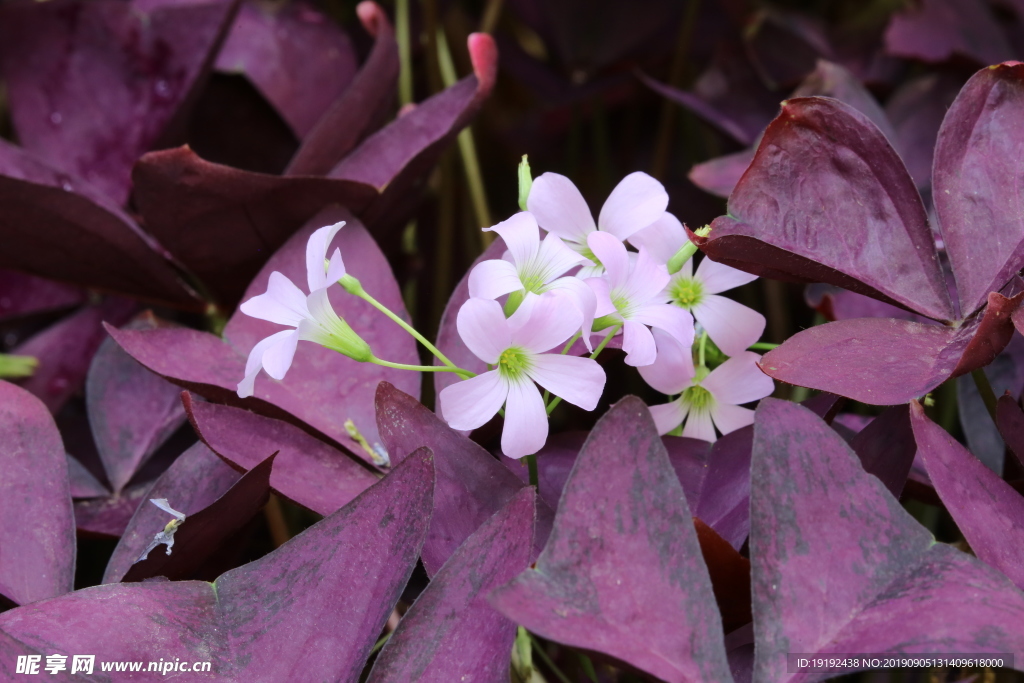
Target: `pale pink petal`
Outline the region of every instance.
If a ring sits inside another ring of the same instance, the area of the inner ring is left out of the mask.
[[[737,405],[761,399],[771,394],[774,389],[773,380],[762,372],[757,365],[760,355],[746,351],[729,359],[710,373],[700,384],[709,391],[719,403],[727,403]]]
[[[664,394],[669,395],[679,394],[690,385],[695,375],[691,346],[683,346],[671,336],[656,328],[653,332],[657,348],[657,356],[655,362],[649,365],[638,368],[639,374],[651,387]]]
[[[555,290],[539,296],[530,296],[532,306],[525,308],[521,306],[507,322],[511,333],[511,345],[536,353],[542,353],[566,342],[573,334],[581,329],[583,315],[577,306],[575,297],[567,292]]]
[[[693,438],[702,440],[713,443],[717,440],[717,438],[709,409],[706,408],[701,410],[691,410],[682,433],[683,437]]]
[[[502,238],[515,264],[521,269],[533,260],[537,253],[540,245],[540,238],[539,229],[535,217],[528,212],[518,212],[508,219],[490,228],[484,230],[498,233]]]
[[[623,327],[624,333],[623,337],[622,348],[627,354],[624,362],[628,365],[635,367],[640,367],[652,364],[656,360],[657,350],[655,342],[650,330],[642,324],[631,320],[626,320]]]
[[[693,259],[692,257],[684,263],[679,271],[671,276],[673,280],[677,278],[693,278]]]
[[[564,277],[551,282],[548,286],[548,291],[561,291],[568,292],[573,298],[583,317],[581,326],[582,336],[588,349],[592,351],[593,349],[590,345],[590,338],[597,305],[597,298],[594,290],[583,281],[575,277]]]
[[[273,271],[270,276],[266,293],[254,297],[242,303],[239,309],[248,316],[296,328],[301,320],[309,316],[306,304],[306,294],[281,272]]]
[[[565,239],[579,243],[585,243],[587,234],[597,229],[591,212],[579,190],[566,176],[548,172],[534,179],[527,202],[528,211],[534,215],[540,227]]]
[[[694,329],[693,318],[688,311],[672,304],[659,304],[649,304],[639,307],[630,315],[630,319],[639,323],[663,330],[674,338],[682,345],[688,348],[693,344],[694,336]]]
[[[583,280],[602,277],[606,274],[603,266],[594,264],[592,265],[585,265],[574,275]]]
[[[283,380],[288,373],[288,369],[292,367],[292,360],[295,356],[295,348],[299,342],[299,330],[286,330],[284,334],[280,333],[270,336],[279,338],[274,343],[267,346],[263,353],[263,368],[269,376],[276,380]]]
[[[478,298],[470,298],[460,308],[457,318],[457,329],[461,338],[471,352],[486,363],[493,364],[497,362],[499,355],[511,345],[511,337],[508,323],[505,318],[500,304],[494,300]]]
[[[704,292],[708,294],[716,294],[746,284],[755,280],[757,276],[745,272],[717,262],[705,257],[698,266],[695,277],[702,283]]]
[[[325,277],[325,287],[335,283],[339,280],[346,274],[346,270],[341,253],[340,248],[336,248],[329,261]]]
[[[341,274],[332,280],[327,280],[327,270],[325,266],[325,262],[330,244],[340,229],[345,225],[344,221],[332,225],[323,227],[317,230],[312,234],[307,242],[306,253],[307,279],[310,292],[326,287],[344,275],[344,267],[341,260],[340,250],[336,253],[337,263],[341,265]],[[338,266],[334,266],[336,272]]]
[[[657,263],[649,254],[645,248],[641,248],[632,266],[630,274],[620,292],[631,305],[639,305],[647,303],[656,298],[662,303],[666,298],[662,293],[670,281],[670,277],[664,264]]]
[[[669,403],[651,406],[649,408],[651,414],[659,435],[664,435],[681,425],[686,418],[689,407],[677,399]]]
[[[271,335],[258,342],[251,350],[247,359],[244,378],[237,386],[237,394],[242,398],[252,396],[254,392],[254,381],[263,365],[264,354],[270,348],[282,343],[286,337],[296,335],[295,330],[284,330]]]
[[[506,384],[496,369],[469,379],[456,382],[442,389],[438,396],[442,416],[451,428],[458,430],[470,430],[481,426],[490,420],[498,411],[505,401],[508,391]]]
[[[547,283],[562,275],[574,267],[590,261],[567,246],[557,235],[549,233],[541,243],[538,254],[534,260],[528,267],[531,273],[537,275],[542,283]]]
[[[471,270],[469,278],[469,297],[489,299],[495,299],[499,296],[523,289],[523,285],[517,273],[516,267],[507,261],[494,259],[481,261]]]
[[[668,195],[661,183],[644,172],[635,172],[626,176],[614,189],[602,207],[598,221],[599,229],[613,234],[621,240],[626,240],[635,233],[657,221],[665,211],[669,200]]]
[[[531,364],[527,374],[542,387],[553,394],[572,404],[589,411],[595,408],[603,392],[606,379],[605,372],[595,360],[576,356],[548,354],[538,354],[531,359]]]
[[[616,312],[616,309],[610,298],[610,285],[606,278],[602,277],[594,277],[583,280],[594,293],[596,298],[596,303],[595,316],[599,317]]]
[[[692,311],[694,318],[701,324],[718,347],[728,356],[735,356],[743,352],[758,340],[764,332],[766,321],[764,316],[758,312],[737,302],[719,295],[705,295],[700,303]]]
[[[548,420],[543,399],[535,384],[528,380],[509,383],[505,417],[505,421],[501,439],[501,447],[504,454],[511,458],[520,458],[537,452],[544,446],[548,433]]]
[[[666,264],[688,240],[684,227],[678,219],[668,212],[664,212],[654,223],[632,235],[629,239],[630,244],[638,248],[644,247],[658,263]]]
[[[587,238],[588,246],[604,267],[611,289],[615,290],[625,284],[630,274],[630,266],[629,257],[624,244],[612,234],[603,232],[592,232]]]
[[[731,404],[719,403],[711,409],[711,417],[718,430],[724,435],[736,430],[754,423],[755,411],[750,409]]]

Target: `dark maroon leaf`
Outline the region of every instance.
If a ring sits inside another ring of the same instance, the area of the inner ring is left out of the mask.
[[[748,121],[735,120],[727,113],[719,110],[711,103],[702,98],[697,94],[682,90],[660,82],[642,73],[636,74],[644,84],[662,96],[688,109],[738,142],[745,145],[750,145],[754,143],[761,130],[769,121],[770,113],[758,124],[751,125]]]
[[[141,366],[110,338],[104,340],[92,361],[86,380],[86,402],[91,430],[113,492],[120,492],[145,461],[185,420],[179,397],[180,389]],[[135,319],[124,329],[155,329],[162,324],[150,313]]]
[[[866,116],[837,100],[811,97],[786,101],[779,116],[767,129],[751,165],[729,200],[729,215],[714,220],[710,237],[700,240],[701,247],[711,258],[750,272],[793,281],[830,283],[899,305],[936,319],[949,320],[954,317],[936,256],[934,242],[921,199],[901,160],[884,136]]]
[[[756,649],[754,681],[817,681],[829,675],[789,674],[787,654],[872,653],[1011,653],[1024,647],[1024,595],[998,572],[946,544],[939,543],[900,506],[879,480],[865,473],[853,452],[831,428],[806,409],[785,401],[765,398],[757,408],[752,467],[751,523],[751,555]],[[921,619],[922,614],[942,614],[943,619]]]
[[[223,1],[183,3],[97,0],[62,0],[54,3],[6,2],[0,16],[0,67],[7,83],[14,126],[23,145],[57,167],[89,181],[119,204],[126,202],[130,189],[130,170],[137,157],[155,145],[211,66],[213,54],[222,40],[238,2]]]
[[[421,447],[429,448],[435,455],[436,495],[433,520],[424,545],[422,560],[427,573],[433,576],[463,542],[522,488],[525,484],[480,446],[449,427],[415,399],[386,382],[381,382],[377,389],[376,406],[379,432],[393,463],[401,462],[408,454]],[[536,543],[539,549],[546,542],[553,516],[551,509],[542,501],[537,501]]]
[[[377,481],[378,477],[354,460],[351,455],[314,438],[294,425],[236,408],[208,403],[194,399],[186,392],[182,396],[192,424],[200,438],[219,456],[236,468],[245,471],[251,470],[270,454],[278,451],[270,481],[275,492],[322,515],[328,515],[345,505]]]
[[[719,197],[728,198],[750,165],[755,155],[755,148],[751,147],[737,152],[719,157],[694,165],[687,177],[696,185],[706,191]]]
[[[307,135],[285,171],[286,175],[323,175],[329,172],[361,139],[392,104],[399,70],[398,48],[392,27],[385,12],[373,2],[357,5],[356,12],[366,29],[376,40],[365,63],[345,90],[331,104]]]
[[[184,308],[201,308],[198,298],[184,285],[157,246],[120,208],[82,180],[52,168],[18,148],[0,139],[0,228],[5,236],[5,248],[0,254],[0,267],[22,271],[64,282],[91,287]]]
[[[857,455],[865,471],[876,476],[896,499],[900,497],[913,463],[917,448],[910,422],[907,405],[891,407],[875,418],[849,441],[849,445]]]
[[[942,62],[956,55],[967,57],[985,65],[1001,62],[1012,57],[1012,50],[1003,31],[986,5],[969,0],[922,0],[893,15],[885,34],[886,49],[892,55],[932,62]]]
[[[801,402],[801,405],[809,409],[828,423],[831,424],[836,417],[840,409],[844,406],[846,402],[844,398],[827,392],[822,392],[811,397]]]
[[[110,495],[100,498],[78,500],[74,501],[75,524],[78,531],[87,535],[106,538],[118,538],[122,536],[135,512],[144,501],[144,497],[152,485],[152,481],[145,481],[128,487],[116,495]]]
[[[98,661],[124,660],[149,661],[158,653],[165,659],[209,662],[216,677],[228,680],[289,680],[297,677],[321,680],[357,680],[366,658],[414,568],[430,517],[433,478],[430,454],[424,450],[409,457],[378,484],[345,507],[261,559],[225,573],[213,583],[194,581],[101,585],[0,614],[0,629],[38,650],[95,653]],[[87,623],[90,627],[68,628],[69,623]]]
[[[599,420],[578,458],[567,483],[549,541],[535,566],[492,594],[492,603],[504,614],[538,635],[564,644],[605,653],[669,682],[730,680],[722,637],[722,625],[687,504],[645,405],[638,399],[628,396]]]
[[[997,427],[1007,446],[1020,462],[1024,462],[1024,414],[1017,401],[1010,396],[1004,395],[997,400]]]
[[[244,475],[227,491],[209,506],[187,516],[174,533],[174,545],[172,554],[165,552],[166,546],[159,545],[149,551],[146,559],[138,559],[124,575],[122,582],[137,582],[160,576],[175,580],[191,578],[218,550],[247,524],[269,500],[271,471],[275,453]],[[149,530],[155,534],[163,530],[165,526],[152,526]]]
[[[240,474],[218,457],[202,443],[197,443],[182,453],[145,493],[125,529],[105,569],[102,583],[113,583],[121,581],[130,568],[139,558],[156,533],[162,530],[169,520],[168,514],[150,503],[149,499],[167,499],[172,508],[184,513],[188,517],[206,508],[223,495],[241,478]],[[179,538],[176,532],[174,552],[181,550],[178,544]],[[164,554],[163,547],[150,552]]]
[[[933,486],[977,557],[1002,572],[1020,588],[1024,588],[1024,498],[1000,477],[983,464],[939,426],[927,419],[919,403],[911,403],[911,420],[918,447]]]
[[[818,59],[815,68],[801,83],[791,95],[791,98],[818,96],[832,97],[852,107],[864,115],[879,128],[891,144],[896,145],[897,138],[891,123],[876,99],[850,71],[839,64],[823,59]]]
[[[0,381],[0,483],[0,544],[5,550],[0,556],[0,595],[18,604],[25,604],[66,593],[73,589],[76,546],[66,456],[60,435],[45,405],[26,391],[6,382]]]
[[[460,546],[440,570],[399,623],[398,627],[377,658],[367,683],[404,683],[409,681],[447,683],[453,681],[471,680],[481,683],[508,683],[510,657],[517,627],[488,604],[486,597],[494,589],[510,580],[527,567],[533,555],[534,489],[527,487],[522,489]]]
[[[713,592],[721,614],[724,632],[729,633],[742,626],[751,622],[750,562],[731,545],[698,517],[693,517],[697,539],[709,574]]]
[[[110,491],[86,468],[82,465],[80,461],[68,453],[67,458],[70,492],[73,499],[104,497],[110,495]]]
[[[818,311],[830,321],[872,317],[898,319],[928,324],[933,321],[903,309],[873,298],[830,285],[818,284],[809,284],[805,291],[805,299],[810,306]]]
[[[350,39],[329,18],[301,0],[273,5],[250,0],[242,5],[221,50],[217,56],[215,67],[218,71],[244,74],[285,119],[299,139],[305,137],[334,100],[348,86],[356,71],[356,58]]]
[[[26,274],[12,271],[0,270],[0,321],[16,319],[35,314],[67,308],[85,302],[85,292],[78,288]]]
[[[919,78],[907,81],[895,91],[886,103],[885,112],[896,132],[894,144],[918,188],[926,189],[931,187],[934,150],[939,129],[947,111],[963,84],[963,80],[947,74],[928,74]]]
[[[751,455],[752,429],[742,428],[720,438],[712,446],[698,498],[690,507],[693,514],[709,525],[723,538],[738,550],[743,544],[749,533],[750,459]]]
[[[1019,163],[1024,147],[1024,140],[1017,140],[1020,130],[1018,123],[1024,116],[1024,64],[1013,62],[982,69],[968,81],[948,111],[938,135],[933,172],[934,200],[938,222],[957,284],[962,316],[967,317],[985,303],[987,295],[1002,288],[1024,264],[1024,220],[1018,206],[1024,199],[1024,173]]]
[[[242,170],[204,161],[187,147],[148,153],[136,164],[133,174],[136,187],[135,199],[144,217],[147,229],[193,273],[197,276],[224,307],[233,308],[245,292],[245,285],[257,274],[268,258],[311,218],[326,206],[337,203],[357,212],[365,208],[378,193],[373,188],[356,182],[306,177],[285,178]]]
[[[350,418],[370,444],[379,442],[372,402],[378,382],[389,381],[408,393],[419,394],[420,374],[360,363],[327,348],[303,341],[285,380],[278,382],[262,374],[255,383],[255,399],[238,400],[236,389],[244,374],[245,359],[253,346],[262,339],[280,330],[280,326],[236,312],[226,326],[223,340],[211,334],[190,330],[108,331],[131,356],[157,374],[208,399],[246,407],[279,419],[288,415],[344,445],[362,458],[361,446],[349,436],[343,424]],[[359,279],[368,293],[397,314],[405,315],[400,292],[385,257],[359,221],[341,209],[327,209],[306,224],[268,261],[247,291],[245,299],[265,292],[271,271],[279,271],[304,288],[306,281],[305,248],[309,236],[315,229],[346,219],[347,223],[333,243],[342,251],[348,272]],[[364,301],[333,287],[330,296],[335,309],[372,348],[377,356],[393,362],[418,364],[414,339]]]
[[[35,357],[40,362],[33,375],[19,384],[41,399],[52,412],[56,413],[69,398],[80,390],[85,382],[92,359],[106,337],[102,322],[120,325],[127,321],[137,309],[136,303],[121,298],[107,297],[102,303],[85,307],[27,340],[13,349],[12,353]]]

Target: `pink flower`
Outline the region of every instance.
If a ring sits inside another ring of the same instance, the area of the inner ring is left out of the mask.
[[[670,279],[665,266],[654,261],[645,248],[641,248],[637,258],[633,261],[620,240],[608,233],[594,232],[588,237],[588,244],[606,268],[606,277],[588,279],[587,284],[591,286],[597,297],[597,314],[605,326],[621,323],[623,327],[622,349],[627,353],[625,363],[638,367],[654,363],[658,351],[655,340],[648,326],[663,330],[687,348],[692,344],[694,336],[693,320],[690,314],[682,308],[668,304],[665,288]]]
[[[729,359],[708,374],[706,368],[694,368],[690,346],[683,347],[663,333],[657,332],[659,353],[655,363],[639,369],[640,374],[649,385],[667,395],[680,394],[678,398],[666,404],[651,406],[650,411],[660,434],[666,434],[684,422],[683,436],[712,442],[716,440],[715,427],[724,435],[754,422],[754,411],[739,406],[769,396],[774,389],[774,382],[757,367],[760,355],[745,351]]]
[[[545,173],[534,180],[527,201],[527,208],[536,218],[541,228],[562,238],[575,250],[593,262],[580,273],[580,277],[600,275],[601,267],[587,243],[588,234],[598,230],[610,233],[620,240],[626,240],[635,233],[657,221],[665,211],[668,204],[668,195],[660,182],[645,173],[635,172],[626,176],[614,189],[602,207],[596,225],[588,207],[580,192],[567,177],[553,173]]]
[[[737,356],[759,340],[765,328],[765,317],[756,311],[719,294],[719,293],[753,281],[758,277],[716,262],[704,257],[694,275],[692,260],[686,262],[678,273],[673,274],[665,290],[671,302],[689,311],[715,344],[728,356]],[[645,248],[658,262],[665,263],[688,241],[684,228],[675,217],[667,213],[658,222],[633,236],[630,241],[636,246]]]
[[[544,352],[560,346],[581,327],[581,316],[575,304],[564,294],[553,292],[540,296],[529,294],[516,312],[506,320],[500,304],[493,300],[472,297],[459,310],[456,328],[469,349],[480,359],[496,368],[472,378],[450,385],[440,392],[439,399],[442,415],[452,428],[462,430],[476,429],[486,423],[505,405],[505,422],[501,442],[502,451],[510,457],[518,458],[535,453],[543,447],[548,433],[548,420],[544,401],[534,381],[553,394],[586,410],[594,410],[603,391],[606,374],[596,361],[585,358]]]

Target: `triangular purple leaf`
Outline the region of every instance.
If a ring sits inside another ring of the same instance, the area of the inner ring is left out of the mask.
[[[86,535],[116,539],[123,535],[130,521],[144,499],[152,484],[151,480],[129,486],[116,495],[107,495],[101,498],[84,499],[74,501],[75,524],[78,531]]]
[[[73,499],[104,497],[110,495],[110,491],[74,456],[67,454],[67,459],[69,475],[70,492]]]
[[[84,302],[87,294],[79,288],[19,272],[0,270],[0,322],[71,307]]]
[[[849,444],[860,460],[865,471],[876,476],[897,500],[901,495],[918,449],[911,426],[907,407],[902,405],[891,407],[875,418],[852,438]]]
[[[550,540],[533,568],[492,594],[492,603],[506,616],[547,639],[608,654],[671,683],[686,681],[731,681],[722,636],[722,624],[685,498],[645,405],[636,397],[626,397],[599,420],[579,456],[563,493]]]

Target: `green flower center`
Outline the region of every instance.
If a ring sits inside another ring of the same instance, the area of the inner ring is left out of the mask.
[[[629,312],[629,301],[624,295],[612,293],[611,300],[617,311],[624,316]]]
[[[541,274],[533,272],[524,272],[521,276],[521,280],[524,287],[527,292],[531,292],[537,294],[543,294],[545,282],[544,284]]]
[[[515,347],[510,347],[500,354],[497,364],[497,368],[502,377],[509,380],[519,380],[531,367],[529,354],[525,350]]]
[[[688,310],[699,304],[702,300],[704,296],[704,291],[703,284],[694,278],[687,278],[683,277],[674,280],[669,286],[669,294],[674,302],[681,307]]]
[[[682,395],[682,401],[691,406],[691,410],[699,411],[708,409],[712,404],[714,400],[710,392],[706,389],[700,386],[691,386],[684,391]]]

